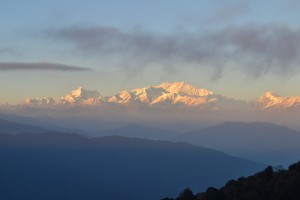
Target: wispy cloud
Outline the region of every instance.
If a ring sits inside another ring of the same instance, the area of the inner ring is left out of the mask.
[[[19,54],[14,48],[8,47],[0,47],[0,57],[2,55],[6,55],[15,56]]]
[[[250,1],[244,0],[245,1],[235,2],[229,2],[225,1],[219,2],[219,6],[216,11],[217,12],[213,13],[214,16],[207,20],[207,23],[226,22],[232,20],[249,13],[251,9],[251,6]]]
[[[22,71],[20,70],[27,71],[67,71],[89,71],[92,69],[88,68],[80,67],[62,64],[52,63],[43,62],[39,63],[35,63],[19,62],[0,62],[0,71]]]
[[[207,31],[202,31],[191,33],[183,33],[161,34],[134,30],[132,31],[124,31],[120,29],[112,27],[94,26],[81,26],[79,25],[61,28],[47,30],[46,35],[48,38],[57,39],[74,45],[75,50],[86,55],[93,55],[99,57],[106,57],[115,56],[119,58],[124,58],[129,64],[122,65],[141,69],[152,64],[162,67],[166,69],[172,67],[184,67],[190,65],[196,67],[209,67],[213,69],[215,78],[222,77],[222,72],[225,67],[237,66],[240,70],[253,77],[259,77],[270,72],[281,76],[291,74],[299,69],[300,55],[300,27],[294,28],[281,24],[249,24],[241,26],[232,25],[216,30]]]

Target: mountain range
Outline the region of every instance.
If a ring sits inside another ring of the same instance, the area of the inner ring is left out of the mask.
[[[125,106],[145,106],[153,108],[165,109],[170,108],[191,108],[194,110],[208,110],[212,111],[219,110],[233,110],[248,109],[253,110],[257,109],[262,110],[295,110],[299,111],[300,105],[300,96],[282,97],[271,92],[267,92],[263,95],[255,100],[249,101],[238,100],[224,96],[202,88],[198,88],[184,82],[176,82],[172,83],[166,82],[156,86],[149,86],[141,88],[137,88],[129,91],[125,90],[111,96],[103,96],[97,91],[92,91],[79,87],[59,99],[56,99],[49,97],[30,99],[26,99],[22,104],[23,106],[36,107],[60,107],[64,106],[69,107],[74,107],[78,106],[82,107]]]
[[[239,157],[271,165],[281,165],[286,166],[300,159],[300,132],[276,124],[264,122],[253,122],[249,123],[241,122],[225,122],[218,125],[212,126],[195,131],[187,132],[179,132],[135,124],[131,124],[117,128],[103,131],[99,131],[88,136],[96,137],[116,135],[125,137],[144,138],[154,140],[163,140],[179,142],[186,142],[197,146],[209,148],[217,150]]]
[[[113,136],[89,139],[75,134],[69,134],[49,132],[42,134],[25,133],[21,134],[0,134],[0,158],[1,162],[0,185],[0,199],[12,200],[19,199],[39,199],[50,200],[54,199],[95,200],[101,199],[110,200],[124,199],[137,200],[141,199],[146,200],[160,199],[165,196],[175,196],[177,191],[187,187],[204,190],[209,186],[219,187],[230,179],[251,174],[265,167],[265,165],[231,156],[219,151],[191,145],[187,143],[180,143]]]
[[[235,156],[263,163],[274,165],[282,165],[286,166],[300,159],[300,132],[285,127],[270,123],[262,122],[254,122],[250,123],[238,122],[226,122],[195,131],[187,132],[183,132],[137,124],[130,124],[105,130],[91,131],[85,131],[77,129],[69,129],[65,127],[51,127],[51,124],[37,124],[33,120],[25,122],[20,122],[16,121],[17,117],[13,115],[13,119],[0,119],[0,133],[12,134],[29,133],[66,132],[77,133],[83,136],[91,138],[97,138],[105,136],[117,136],[135,138],[157,140],[164,140],[178,142],[187,142],[194,145],[218,150],[229,154]]]
[[[174,140],[179,141],[184,141],[196,145],[211,148],[225,152],[229,154],[257,161],[274,165],[288,165],[299,160],[300,146],[300,132],[285,127],[270,123],[260,122],[245,123],[243,122],[225,122],[218,125],[205,128],[201,130],[185,133]]]
[[[261,108],[269,110],[283,109],[292,110],[300,110],[300,96],[297,96],[283,97],[272,92],[266,92],[264,95],[257,99],[256,104],[257,105]]]
[[[149,139],[154,140],[163,140],[174,141],[174,138],[181,137],[179,136],[183,134],[181,132],[173,131],[168,129],[164,129],[153,127],[144,126],[136,124],[130,124],[117,128],[101,131],[99,131],[93,134],[88,135],[93,137],[108,136],[115,135],[119,136],[135,138]]]
[[[0,178],[0,186],[2,190],[0,194],[0,199],[20,199],[25,196],[34,199],[105,199],[109,200],[122,199],[158,199],[165,196],[176,196],[175,192],[187,187],[203,191],[209,186],[219,187],[227,181],[238,176],[246,176],[266,166],[258,163],[287,166],[291,163],[299,160],[300,150],[300,133],[291,129],[271,123],[255,122],[251,123],[235,122],[227,122],[197,131],[182,133],[163,129],[131,124],[117,128],[104,131],[100,131],[91,138],[85,137],[75,134],[56,132],[38,126],[5,120],[0,120],[0,158],[2,162]],[[17,119],[16,115],[8,117]],[[12,192],[17,189],[18,193]]]
[[[41,127],[33,125],[22,123],[20,123],[3,119],[0,119],[0,133],[4,133],[15,134],[23,133],[25,131],[32,133],[40,133],[49,131],[48,129]]]

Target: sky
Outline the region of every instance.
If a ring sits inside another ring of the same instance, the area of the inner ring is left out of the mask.
[[[29,0],[25,1],[9,0],[0,0],[0,103],[15,104],[27,98],[50,96],[58,98],[79,86],[93,90],[98,90],[103,95],[111,95],[121,90],[160,84],[162,82],[184,81],[198,87],[207,89],[232,98],[250,100],[258,97],[267,91],[273,91],[283,96],[300,95],[298,86],[300,79],[300,28],[299,24],[300,14],[300,2],[296,0],[238,0],[191,0],[187,1],[177,0],[126,0],[122,1],[110,0]]]

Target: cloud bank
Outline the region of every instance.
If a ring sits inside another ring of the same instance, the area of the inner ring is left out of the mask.
[[[168,70],[168,68],[176,66],[181,68],[187,66],[211,68],[218,78],[220,77],[224,68],[235,66],[248,75],[254,77],[259,77],[268,73],[272,73],[280,76],[292,74],[299,69],[298,64],[300,60],[300,31],[299,27],[294,28],[281,24],[267,24],[263,25],[255,24],[248,24],[242,26],[232,25],[214,30],[204,30],[191,33],[185,32],[166,34],[139,31],[139,30],[126,31],[112,27],[78,25],[60,28],[55,28],[49,29],[44,32],[47,38],[49,38],[65,42],[72,45],[77,52],[90,56],[95,56],[100,58],[109,57],[123,58],[130,64],[126,65],[119,64],[119,66],[142,69],[154,64]]]
[[[15,62],[0,62],[0,71],[21,71],[19,70],[25,71],[23,70],[29,71],[27,70],[34,71],[70,71],[89,71],[92,69],[88,68],[80,67],[68,65],[53,63],[42,62],[40,63],[35,63]]]

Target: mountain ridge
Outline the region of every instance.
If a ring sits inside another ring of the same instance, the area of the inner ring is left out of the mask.
[[[140,88],[136,88],[131,90],[124,90],[110,96],[102,96],[97,90],[89,90],[79,87],[59,99],[56,99],[49,97],[30,99],[31,98],[26,99],[21,105],[30,107],[57,106],[89,106],[111,106],[115,105],[126,106],[145,106],[157,108],[166,108],[170,107],[179,108],[196,108],[196,110],[241,110],[261,110],[265,111],[280,110],[293,110],[300,111],[300,96],[295,96],[283,97],[274,93],[269,91],[265,93],[260,97],[251,101],[239,100],[227,97],[221,94],[216,94],[209,90],[202,88],[198,88],[187,83],[183,82],[165,82],[155,86],[148,86]]]
[[[286,165],[296,161],[300,158],[298,153],[300,140],[300,132],[276,124],[264,122],[254,122],[250,123],[240,122],[224,122],[224,123],[199,130],[185,133],[179,136],[176,141],[184,141],[196,145],[215,149],[237,156],[270,164],[279,164]],[[290,148],[295,148],[295,153],[287,150]]]
[[[9,120],[3,119],[0,118],[0,131],[1,133],[14,134],[18,134],[24,132],[24,131],[34,133],[41,133],[50,131],[50,129],[44,128],[44,127],[27,124],[13,121]]]
[[[204,89],[195,87],[184,82],[176,82],[172,83],[166,82],[159,85],[133,89],[128,91],[124,90],[114,95],[110,96],[102,97],[98,91],[87,90],[80,86],[66,95],[60,99],[56,100],[50,97],[30,99],[26,99],[23,104],[29,106],[35,106],[48,105],[50,106],[67,104],[70,105],[88,105],[88,106],[104,104],[111,104],[126,105],[130,104],[143,105],[147,105],[151,106],[167,102],[174,105],[178,104],[182,104],[188,106],[198,106],[209,103],[214,102],[216,99],[211,91]]]
[[[141,199],[147,200],[158,199],[164,195],[172,196],[182,188],[187,187],[204,189],[210,185],[219,186],[225,183],[228,179],[250,174],[266,166],[265,165],[231,156],[221,152],[206,148],[196,146],[181,142],[155,141],[145,139],[129,138],[117,136],[110,136],[99,138],[87,138],[74,134],[54,133],[37,134],[27,133],[16,135],[0,134],[0,158],[2,162],[0,178],[0,185],[2,189],[0,195],[0,199],[21,199],[25,196],[31,199],[74,199],[78,200],[85,199],[105,199],[109,200],[126,199],[134,200]],[[128,195],[132,193],[133,197],[124,196],[119,191],[123,191]],[[17,187],[19,192],[14,192]]]

